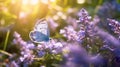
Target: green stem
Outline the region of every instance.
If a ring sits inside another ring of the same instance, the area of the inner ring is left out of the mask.
[[[8,30],[6,36],[4,45],[4,49],[2,50],[6,50],[7,45],[9,37],[10,31],[11,30]]]
[[[1,50],[0,49],[0,53],[10,56],[11,56],[13,55],[5,51]]]
[[[32,59],[40,61],[41,60],[45,60],[42,58],[34,58]]]

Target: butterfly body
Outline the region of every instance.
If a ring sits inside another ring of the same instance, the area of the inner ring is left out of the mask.
[[[47,21],[44,19],[40,20],[38,20],[37,23],[36,23],[33,31],[31,31],[29,35],[31,40],[36,43],[47,42],[49,41],[49,33]]]

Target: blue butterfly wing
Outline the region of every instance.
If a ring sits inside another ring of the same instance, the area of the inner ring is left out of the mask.
[[[34,42],[38,43],[43,42],[48,42],[49,40],[50,33],[49,32],[47,21],[44,19],[40,19],[42,20],[38,20],[37,23],[36,23],[33,31],[31,31],[29,35],[31,40]]]
[[[37,43],[44,41],[47,42],[49,41],[49,35],[46,35],[38,31],[32,31],[30,34],[30,36],[31,40],[32,40]]]

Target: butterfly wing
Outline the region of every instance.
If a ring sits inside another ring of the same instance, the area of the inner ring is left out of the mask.
[[[39,43],[45,41],[45,42],[49,41],[49,33],[47,21],[44,19],[40,20],[38,20],[37,23],[36,23],[33,31],[31,31],[29,35],[31,40],[34,42]]]
[[[29,35],[30,35],[30,39],[34,42],[39,43],[44,41],[47,42],[49,41],[49,36],[46,35],[38,31],[31,31]]]

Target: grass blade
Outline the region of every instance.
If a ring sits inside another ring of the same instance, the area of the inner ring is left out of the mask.
[[[8,30],[6,36],[4,45],[4,49],[2,50],[6,50],[7,45],[9,37],[10,31],[11,30]]]

